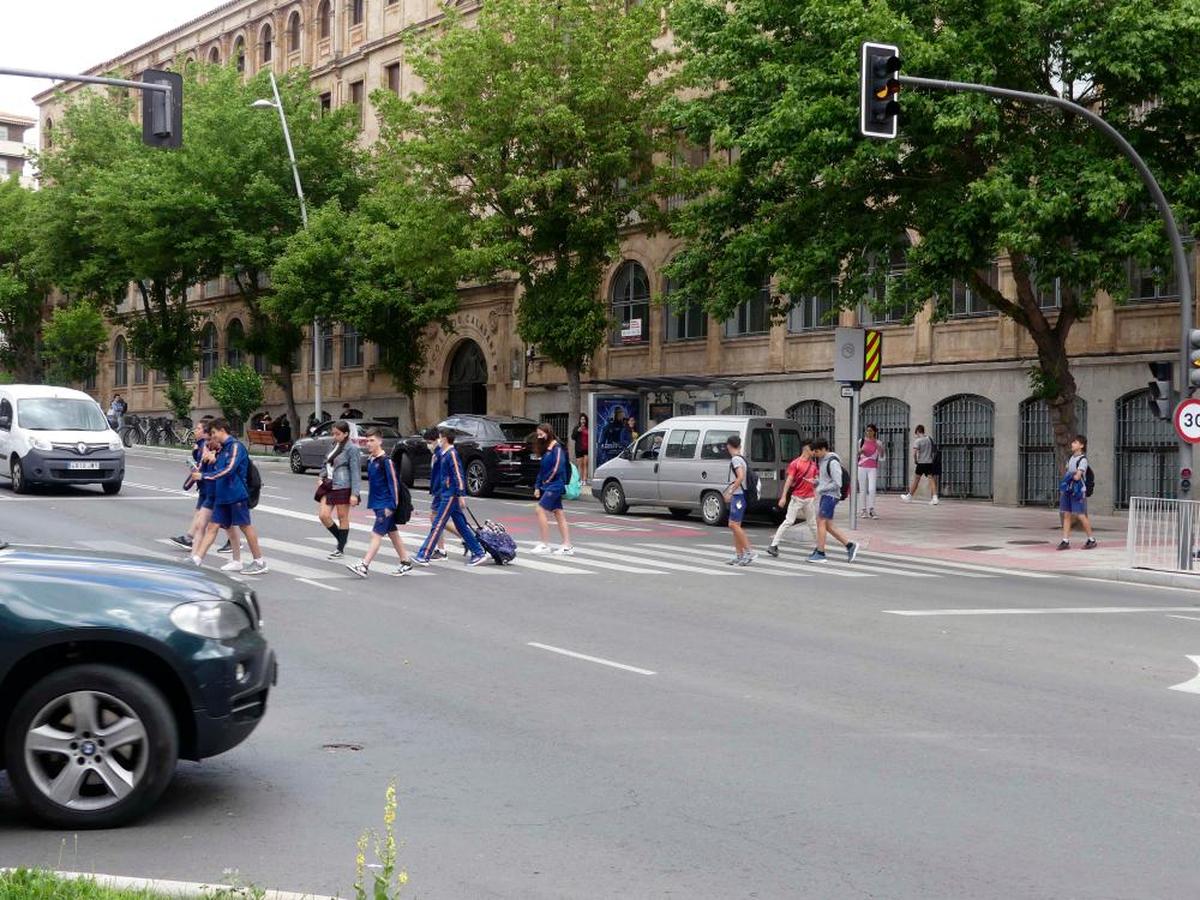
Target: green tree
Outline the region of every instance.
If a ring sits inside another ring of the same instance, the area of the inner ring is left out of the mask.
[[[55,309],[43,328],[44,352],[47,371],[51,381],[63,383],[83,382],[97,374],[97,357],[107,341],[107,331],[102,313],[90,303],[80,302]]]
[[[935,319],[950,314],[952,283],[963,283],[1024,329],[1036,348],[1035,388],[1049,403],[1059,455],[1065,455],[1075,423],[1076,387],[1067,350],[1070,331],[1089,314],[1096,291],[1128,297],[1127,259],[1149,265],[1169,259],[1162,227],[1135,172],[1105,138],[1076,116],[976,95],[904,91],[901,139],[885,143],[858,138],[858,50],[861,40],[888,40],[901,46],[905,72],[1070,97],[1100,110],[1147,158],[1184,221],[1195,223],[1200,205],[1200,146],[1191,138],[1200,114],[1200,98],[1190,68],[1177,63],[1200,52],[1200,17],[1192,0],[1097,0],[1093,2],[874,0],[851,4],[835,0],[679,0],[673,22],[689,92],[670,104],[670,115],[695,141],[732,154],[732,165],[709,164],[689,186],[694,196],[672,227],[687,242],[671,271],[679,300],[702,305],[718,317],[726,316],[771,273],[779,277],[778,313],[795,298],[828,293],[836,281],[840,305],[852,308],[870,294],[872,307],[915,310],[933,298]],[[906,232],[919,236],[908,255],[906,273],[884,288],[886,259]],[[1016,296],[1004,296],[986,276],[990,262],[1003,255],[1012,260]],[[1045,310],[1038,295],[1058,289],[1062,306]]]
[[[39,265],[37,254],[36,206],[39,201],[39,195],[22,187],[16,177],[0,179],[0,368],[8,371],[20,382],[38,382],[41,378],[41,362],[38,350],[41,323],[48,295],[48,285]]]
[[[221,366],[214,371],[209,380],[209,391],[220,407],[222,415],[241,426],[248,421],[255,411],[261,407],[264,393],[262,377],[250,366],[244,365],[238,367]]]
[[[671,82],[661,75],[665,57],[657,48],[665,0],[629,4],[626,0],[488,0],[472,23],[465,22],[449,10],[444,28],[430,38],[417,38],[412,63],[424,89],[409,100],[380,98],[383,150],[406,162],[419,180],[469,217],[469,257],[479,279],[515,278],[520,287],[518,333],[566,371],[572,416],[579,415],[581,372],[606,337],[611,320],[598,298],[603,269],[617,253],[622,225],[651,205],[650,163],[662,136],[655,118]]]

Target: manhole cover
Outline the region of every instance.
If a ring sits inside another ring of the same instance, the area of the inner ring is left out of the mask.
[[[351,751],[355,752],[363,750],[363,745],[349,742],[335,742],[322,744],[322,749],[328,752],[340,752]]]
[[[999,547],[984,545],[971,545],[955,548],[960,550],[975,551],[986,551],[1000,549]]]

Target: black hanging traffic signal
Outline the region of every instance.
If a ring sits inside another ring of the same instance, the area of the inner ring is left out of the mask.
[[[890,139],[897,137],[898,128],[899,104],[896,98],[902,86],[897,78],[901,64],[898,46],[864,41],[861,54],[860,127],[863,136]]]
[[[1173,364],[1169,362],[1152,362],[1148,364],[1154,380],[1149,382],[1150,396],[1148,401],[1154,418],[1169,420],[1173,417],[1172,386]]]
[[[1200,387],[1200,329],[1194,329],[1189,332],[1189,366],[1186,390],[1189,396],[1194,388]]]
[[[182,104],[183,80],[180,74],[161,70],[147,69],[142,74],[141,82],[170,85],[171,89],[170,95],[162,91],[142,90],[142,109],[143,143],[149,146],[172,149],[181,147],[182,141]]]

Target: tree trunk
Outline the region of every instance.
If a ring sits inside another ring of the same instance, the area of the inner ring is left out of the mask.
[[[410,391],[404,393],[407,403],[407,420],[403,425],[402,433],[416,434],[418,428],[416,419],[415,408],[415,392]]]
[[[280,365],[280,373],[275,380],[283,392],[285,397],[286,406],[294,440],[298,440],[306,433],[301,430],[301,423],[296,405],[293,378],[293,371],[290,363],[285,362]]]
[[[569,411],[568,416],[568,434],[575,423],[579,422],[581,411],[581,370],[582,366],[578,363],[573,363],[564,367],[567,379]],[[559,435],[566,445],[567,435]]]

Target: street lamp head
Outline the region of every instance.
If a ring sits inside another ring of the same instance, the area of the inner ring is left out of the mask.
[[[272,100],[264,99],[257,99],[251,105],[253,109],[274,109],[278,107]]]

